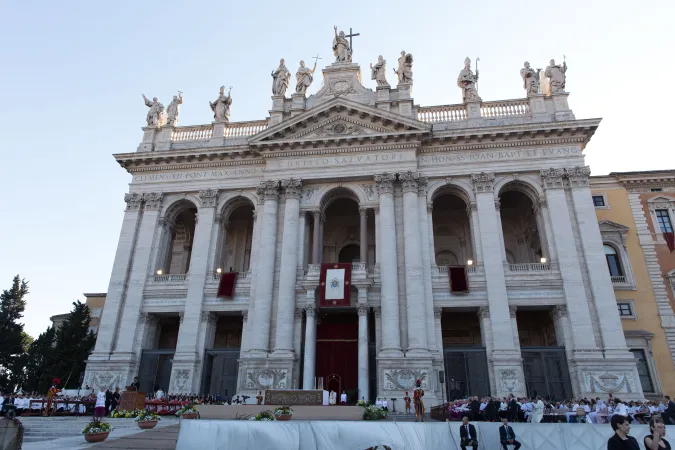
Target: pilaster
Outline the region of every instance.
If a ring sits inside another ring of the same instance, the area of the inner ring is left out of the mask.
[[[306,319],[305,332],[304,365],[303,366],[303,390],[313,390],[315,386],[316,352],[316,309],[314,304],[304,306]],[[312,296],[315,296],[312,291]],[[308,298],[310,294],[308,291]]]
[[[369,308],[365,305],[361,305],[357,306],[358,320],[358,398],[369,400],[369,378],[368,355],[368,312]]]

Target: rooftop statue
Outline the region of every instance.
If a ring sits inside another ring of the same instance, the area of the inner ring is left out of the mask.
[[[344,31],[340,31],[338,35],[337,26],[334,26],[335,37],[333,41],[332,47],[334,54],[336,58],[336,62],[352,62],[352,50],[348,41],[345,35]]]
[[[172,101],[167,108],[167,125],[175,127],[178,123],[178,118],[180,111],[180,106],[183,102],[182,92],[178,90],[178,96],[174,95]]]
[[[566,80],[566,76],[565,74],[567,69],[566,62],[563,62],[562,66],[560,65],[556,65],[554,59],[551,59],[549,66],[545,70],[545,75],[548,79],[549,90],[548,94],[560,92],[564,92],[565,88]]]
[[[227,96],[224,93],[225,86],[221,86],[219,96],[214,102],[209,102],[211,108],[214,113],[214,121],[217,123],[228,123],[230,118],[230,108],[232,103],[232,99],[230,94],[232,87],[230,87]]]
[[[398,70],[394,69],[394,71],[397,75],[399,84],[405,83],[412,84],[413,79],[412,76],[412,70],[413,58],[412,54],[406,53],[404,49],[402,52],[401,50],[401,55],[398,59]]]
[[[271,73],[273,80],[272,92],[274,96],[285,96],[286,91],[289,86],[291,74],[285,65],[283,57],[280,61],[279,67]]]
[[[471,101],[482,101],[477,91],[476,84],[478,80],[478,70],[477,68],[475,76],[471,69],[471,60],[467,57],[464,62],[464,69],[459,74],[457,80],[457,84],[462,90],[462,97],[464,102]]]
[[[378,62],[374,65],[370,63],[371,75],[371,79],[375,80],[378,86],[390,86],[386,79],[386,61],[384,60],[382,55],[378,55]]]
[[[530,63],[525,60],[524,67],[520,70],[520,74],[523,80],[523,87],[526,91],[528,97],[535,94],[539,94],[540,77],[540,73],[541,69],[537,69],[536,71],[530,67]]]
[[[305,95],[307,89],[313,81],[313,74],[316,68],[316,61],[312,70],[307,68],[303,60],[300,60],[300,66],[296,74],[296,93],[299,94]]]
[[[160,128],[164,123],[164,107],[155,96],[152,101],[147,98],[143,93],[142,95],[146,106],[150,108],[148,112],[146,117],[147,125],[150,127]]]

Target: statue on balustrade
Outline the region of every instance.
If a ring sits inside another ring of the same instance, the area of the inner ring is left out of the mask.
[[[164,124],[164,108],[163,104],[159,102],[155,96],[151,102],[143,93],[142,95],[146,106],[150,108],[147,114],[146,119],[148,127],[152,127],[159,128]]]
[[[413,62],[413,55],[404,51],[401,51],[401,55],[398,59],[398,70],[394,69],[394,71],[398,77],[398,84],[412,84],[413,80],[412,66]]]
[[[209,102],[211,108],[214,113],[214,118],[216,123],[228,123],[230,118],[230,110],[232,102],[232,99],[230,94],[232,87],[230,87],[227,95],[224,94],[225,87],[221,85],[219,96],[214,102]]]
[[[336,58],[336,62],[352,62],[352,50],[346,37],[344,31],[340,31],[338,35],[337,26],[334,26],[335,37],[333,41],[332,47],[334,54]]]
[[[183,102],[182,92],[178,90],[178,95],[173,96],[173,100],[172,101],[167,108],[167,124],[173,127],[177,126],[178,122],[178,118],[180,110],[180,106]]]
[[[565,74],[567,69],[566,62],[561,65],[556,65],[555,60],[551,58],[549,66],[545,70],[545,75],[548,79],[548,86],[549,94],[560,92],[564,92],[565,88],[566,80],[566,76]]]
[[[286,91],[289,86],[291,74],[285,65],[283,57],[280,61],[279,67],[271,73],[273,80],[272,92],[274,96],[285,96]]]
[[[316,61],[312,70],[307,68],[303,60],[300,60],[300,66],[296,74],[296,93],[299,94],[305,95],[307,89],[313,81],[313,74],[316,68]]]
[[[530,67],[530,63],[525,60],[524,67],[520,70],[520,74],[523,80],[524,85],[523,86],[526,91],[527,96],[533,95],[539,93],[540,75],[541,68],[536,70],[536,71]]]
[[[457,84],[462,90],[462,97],[464,102],[471,101],[480,101],[482,100],[478,94],[476,86],[479,75],[477,68],[475,76],[471,69],[471,60],[467,57],[464,62],[464,69],[459,74],[457,80]]]
[[[386,66],[386,61],[384,60],[382,55],[378,55],[378,61],[374,66],[372,63],[370,64],[371,74],[371,79],[375,80],[378,86],[390,86],[386,79],[386,72],[385,74]]]

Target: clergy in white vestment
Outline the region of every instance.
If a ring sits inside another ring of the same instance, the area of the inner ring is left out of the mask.
[[[337,395],[335,391],[330,391],[329,398],[329,404],[332,405],[336,405],[337,401]]]
[[[380,407],[382,407],[382,400],[378,397],[376,400],[375,406]]]
[[[347,401],[347,395],[345,391],[344,390],[340,397],[340,401],[341,405],[346,405]]]
[[[158,389],[155,395],[155,399],[160,400],[162,400],[164,397],[164,393],[161,388],[159,389]]]
[[[531,423],[539,423],[541,422],[543,418],[544,408],[544,404],[540,397],[537,397],[535,402],[533,406],[533,409]]]

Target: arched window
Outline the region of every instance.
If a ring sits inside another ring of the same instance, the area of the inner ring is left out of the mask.
[[[619,256],[616,251],[613,247],[608,245],[604,245],[604,250],[610,274],[610,276],[623,276],[623,271],[621,267]]]

